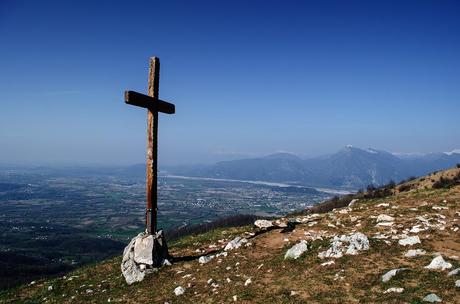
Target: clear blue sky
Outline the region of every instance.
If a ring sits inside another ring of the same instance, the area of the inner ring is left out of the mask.
[[[333,152],[348,144],[397,152],[449,151],[460,146],[460,1],[415,1],[161,1],[27,1],[0,1],[0,163],[130,164],[143,162],[145,157],[146,110],[123,104],[123,90],[147,91],[148,58],[154,55],[161,58],[160,98],[175,102],[177,114],[160,116],[160,164],[192,163],[288,151],[307,156]]]

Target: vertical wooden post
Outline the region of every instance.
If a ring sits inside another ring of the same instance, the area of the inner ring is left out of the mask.
[[[148,109],[147,136],[147,161],[146,184],[146,193],[147,201],[146,220],[147,232],[150,234],[155,234],[157,230],[157,162],[158,130],[158,111],[154,110]],[[148,95],[152,97],[156,100],[158,100],[159,92],[159,81],[160,63],[159,58],[155,57],[150,58],[148,88]]]

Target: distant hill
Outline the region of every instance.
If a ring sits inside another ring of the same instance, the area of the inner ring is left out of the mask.
[[[421,176],[433,171],[446,169],[460,163],[460,150],[448,153],[434,153],[422,155],[397,155],[384,151],[369,149],[364,149],[348,146],[334,154],[308,159],[303,159],[292,154],[284,153],[275,154],[263,157],[219,162],[211,165],[167,167],[167,171],[172,174],[190,176],[250,180],[257,180],[296,183],[312,186],[335,187],[354,189],[363,188],[370,184],[377,185],[382,185],[392,180],[397,182],[412,176]]]

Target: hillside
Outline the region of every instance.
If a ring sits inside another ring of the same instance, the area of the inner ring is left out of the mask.
[[[328,187],[351,189],[365,188],[368,184],[382,185],[392,180],[397,182],[412,176],[421,176],[436,170],[443,170],[454,166],[460,162],[460,153],[456,151],[445,153],[433,153],[421,155],[397,155],[384,151],[372,149],[362,149],[351,146],[347,146],[336,153],[314,158],[304,159],[288,153],[279,153],[263,157],[219,162],[215,164],[202,166],[183,166],[166,168],[169,173],[177,175],[218,178],[298,183],[309,186]]]
[[[301,213],[273,221],[274,226],[266,229],[249,226],[214,230],[200,235],[186,237],[170,244],[170,250],[175,258],[172,265],[163,267],[157,272],[146,276],[144,281],[128,286],[121,275],[120,268],[121,257],[72,272],[63,277],[35,282],[0,294],[0,303],[108,303],[325,303],[422,303],[425,297],[435,299],[434,294],[445,303],[460,303],[460,271],[455,271],[460,265],[460,169],[456,168],[433,174],[398,185],[375,190],[344,199],[331,201]],[[224,247],[237,237],[243,238],[232,243],[241,247],[224,251]],[[288,251],[294,255],[306,249],[297,259],[284,259]],[[199,263],[199,257],[214,255],[207,263]],[[347,206],[322,213],[336,204]],[[297,252],[290,250],[296,244]],[[175,291],[185,291],[179,296]]]

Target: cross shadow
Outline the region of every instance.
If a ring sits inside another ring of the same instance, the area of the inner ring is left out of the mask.
[[[248,237],[245,238],[249,240],[264,234],[270,231],[276,230],[280,230],[280,233],[287,233],[292,232],[299,223],[297,222],[288,222],[286,227],[281,227],[273,226],[266,229],[261,229],[257,231],[252,235]],[[220,250],[216,249],[199,255],[177,256],[177,257],[171,255],[170,258],[170,262],[174,264],[174,263],[190,261],[197,260],[202,256],[206,256],[219,253],[223,251],[222,249]]]

